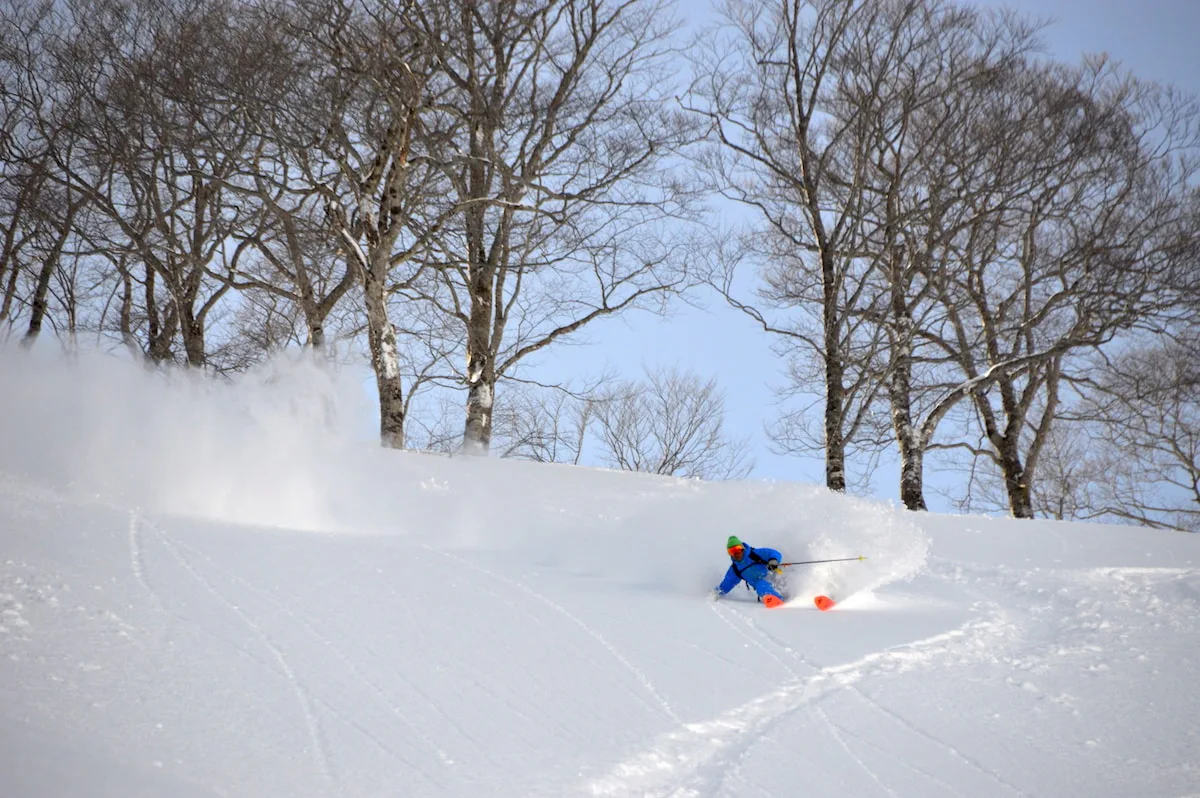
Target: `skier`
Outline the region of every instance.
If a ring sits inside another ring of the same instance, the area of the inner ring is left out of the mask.
[[[759,601],[769,608],[779,607],[785,602],[770,580],[777,575],[782,556],[777,550],[766,548],[756,548],[746,545],[735,534],[727,538],[727,551],[731,559],[731,564],[722,582],[713,592],[714,599],[728,594],[740,581],[744,581],[757,592]]]

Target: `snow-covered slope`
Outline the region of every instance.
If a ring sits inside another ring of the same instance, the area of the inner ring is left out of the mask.
[[[569,467],[381,452],[355,439],[357,393],[298,363],[221,388],[179,377],[169,382],[107,359],[60,363],[0,354],[0,796],[716,796],[1200,796],[1200,538],[1138,529],[911,514],[804,485],[699,483]],[[781,549],[790,560],[866,554],[867,561],[792,569],[792,603],[766,611],[741,588],[720,603],[705,596],[725,571],[724,540],[729,533]],[[843,601],[822,614],[810,602],[818,591]]]

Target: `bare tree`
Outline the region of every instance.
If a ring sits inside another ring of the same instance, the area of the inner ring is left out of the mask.
[[[260,173],[250,178],[255,188],[241,192],[249,201],[262,204],[262,222],[257,228],[233,231],[234,239],[248,244],[250,248],[241,260],[235,273],[226,277],[238,291],[265,293],[295,306],[304,330],[300,343],[319,355],[327,355],[329,323],[337,307],[358,282],[358,275],[348,259],[339,256],[339,249],[329,235],[327,221],[315,192],[301,180],[299,185],[291,184],[293,166],[281,158],[276,164],[278,177],[273,180]],[[263,169],[261,157],[255,167]]]
[[[466,418],[463,441],[466,452],[486,452],[491,442],[496,384],[528,356],[576,332],[596,319],[637,307],[658,307],[683,284],[676,251],[658,223],[668,215],[681,213],[684,198],[667,168],[667,158],[688,133],[682,118],[667,111],[675,20],[664,0],[537,0],[457,1],[413,7],[409,19],[424,51],[432,53],[448,87],[443,109],[454,121],[440,149],[461,214],[439,242],[443,262],[434,280],[412,285],[403,295],[438,307],[461,325],[465,347]]]
[[[977,161],[969,157],[955,159],[956,169],[945,169],[949,159],[975,143],[964,133],[974,127],[985,108],[978,87],[995,84],[1003,74],[1022,65],[1033,46],[1035,29],[1013,16],[988,14],[937,0],[882,3],[878,34],[853,38],[841,63],[835,108],[855,108],[861,123],[846,131],[870,156],[855,176],[866,189],[861,211],[865,217],[863,252],[872,264],[868,279],[877,283],[861,313],[884,333],[887,344],[878,379],[885,385],[893,431],[900,458],[900,498],[909,510],[926,510],[923,484],[924,456],[943,417],[961,400],[1026,360],[996,364],[986,375],[967,377],[947,366],[951,360],[930,341],[945,317],[933,287],[940,269],[953,268],[952,245],[973,214],[967,199],[985,192],[1004,201]],[[880,40],[888,42],[888,49],[880,53]]]
[[[22,345],[32,346],[40,334],[48,313],[52,281],[57,276],[61,277],[64,252],[72,235],[76,218],[87,202],[86,197],[68,185],[46,186],[39,197],[47,220],[42,245],[34,248],[41,262],[35,274],[33,286],[29,300],[29,321]],[[73,332],[76,328],[73,313],[66,328]],[[63,305],[66,310],[75,307],[72,303]]]
[[[24,311],[24,345],[33,344],[47,319],[52,279],[71,237],[74,218],[84,205],[81,196],[55,181],[55,151],[71,147],[71,139],[64,122],[75,100],[54,81],[52,44],[57,30],[52,6],[44,3],[31,7],[0,3],[0,110],[3,114],[0,129],[0,229],[3,235],[0,256],[0,285],[4,285],[0,311],[0,321],[13,320],[18,308]]]
[[[1193,103],[1166,90],[1128,78],[1101,59],[1077,68],[1029,65],[994,84],[990,113],[980,115],[968,135],[987,147],[963,148],[962,154],[987,168],[991,186],[967,198],[971,222],[961,228],[946,263],[930,276],[945,312],[944,329],[933,338],[963,371],[986,447],[970,450],[994,463],[1003,480],[1010,510],[1018,518],[1033,517],[1033,475],[1058,413],[1066,384],[1074,378],[1083,354],[1106,345],[1123,331],[1152,324],[1176,302],[1171,289],[1194,247],[1196,232],[1189,228],[1184,199],[1197,165],[1197,116]]]
[[[333,199],[347,177],[340,160],[355,145],[340,136],[345,124],[363,120],[337,119],[338,114],[353,116],[363,110],[349,85],[354,76],[339,73],[340,68],[362,66],[328,44],[339,25],[350,26],[343,46],[370,45],[350,17],[349,7],[333,3],[301,3],[298,7],[263,5],[241,8],[242,24],[258,32],[256,48],[259,55],[245,79],[236,82],[237,93],[229,99],[237,104],[255,135],[254,146],[243,149],[239,175],[226,186],[244,203],[258,208],[255,223],[233,231],[233,239],[249,245],[231,284],[238,290],[270,294],[272,298],[256,302],[262,310],[282,302],[294,305],[303,329],[301,343],[318,355],[328,355],[328,326],[343,300],[360,281],[355,261],[347,256],[342,227],[330,231],[331,213],[336,224],[347,207]],[[368,79],[362,94],[370,95],[376,86]],[[229,278],[214,272],[213,278]]]
[[[823,385],[826,484],[837,490],[846,486],[846,451],[857,442],[878,445],[875,400],[886,394],[902,461],[902,491],[907,507],[923,508],[922,461],[941,419],[966,397],[972,400],[987,445],[971,452],[992,459],[1002,475],[1013,515],[1030,517],[1030,484],[1041,446],[1052,428],[1063,382],[1072,378],[1072,358],[1151,318],[1172,301],[1169,289],[1190,245],[1183,198],[1195,171],[1196,113],[1187,97],[1127,78],[1101,59],[1075,69],[1031,62],[1034,28],[1010,15],[991,16],[939,2],[804,0],[754,3],[727,1],[723,37],[707,31],[689,106],[709,122],[714,144],[699,156],[717,191],[756,210],[762,223],[719,254],[711,281],[726,299],[784,342],[783,351],[812,355],[789,361],[791,386],[803,394],[820,366]],[[759,263],[764,285],[756,304],[739,297],[737,265]]]
[[[144,311],[149,320],[147,354],[152,361],[171,358],[172,341],[178,333],[188,365],[205,366],[207,320],[230,286],[209,276],[217,263],[227,271],[241,252],[228,244],[230,232],[246,221],[241,207],[228,202],[224,184],[232,178],[249,135],[234,105],[225,101],[231,80],[248,73],[230,66],[255,55],[249,30],[237,28],[231,6],[223,3],[194,7],[167,0],[139,0],[123,4],[80,2],[64,8],[64,35],[55,42],[54,75],[61,89],[80,102],[69,120],[71,144],[53,150],[63,189],[83,197],[112,224],[108,249],[129,255],[122,263],[143,269]]]
[[[1036,493],[1039,510],[1075,520],[1114,519],[1150,526],[1200,532],[1200,347],[1194,339],[1179,341],[1166,340],[1130,349],[1107,363],[1097,363],[1083,400],[1062,415],[1089,440],[1087,445],[1069,453],[1065,464],[1053,472],[1058,478]]]
[[[290,137],[291,156],[309,183],[319,191],[335,243],[359,283],[370,355],[380,400],[380,434],[383,445],[397,448],[405,446],[406,398],[403,359],[389,305],[400,289],[418,279],[428,266],[432,238],[452,214],[440,165],[429,157],[426,142],[445,135],[437,129],[440,88],[433,79],[435,64],[430,52],[416,41],[405,25],[416,5],[393,8],[350,0],[317,0],[298,4],[296,13],[279,12],[303,53],[300,61],[303,77],[281,104],[281,113],[293,113],[301,106],[307,110]],[[288,265],[298,278],[294,257]],[[336,289],[326,296],[336,301]]]
[[[557,386],[547,387],[525,383],[513,382],[495,404],[492,451],[498,451],[501,457],[531,460],[537,462],[579,464],[583,455],[585,442],[594,411],[594,401],[588,396],[592,391],[573,392]]]
[[[847,450],[856,440],[878,445],[881,428],[873,407],[881,389],[876,365],[884,343],[878,331],[854,311],[867,303],[868,276],[877,265],[862,257],[867,196],[861,178],[873,155],[864,137],[850,135],[866,124],[883,100],[876,84],[860,104],[841,103],[837,94],[845,58],[856,47],[872,51],[889,64],[895,59],[896,35],[884,13],[886,4],[868,0],[772,0],[768,2],[729,0],[722,6],[725,22],[717,31],[705,31],[694,60],[697,77],[688,96],[688,107],[708,123],[713,144],[699,158],[717,192],[754,210],[760,221],[741,241],[741,247],[724,259],[710,281],[732,305],[746,313],[767,332],[779,337],[782,352],[790,358],[795,389],[806,393],[811,375],[821,383],[822,425],[814,444],[825,451],[826,486],[842,492],[847,488]],[[739,297],[735,266],[747,261],[761,266],[764,285],[757,302]],[[802,446],[809,437],[802,428],[790,423],[784,432],[799,431]]]
[[[648,370],[645,382],[625,382],[614,387],[607,398],[594,403],[594,421],[606,460],[610,465],[626,470],[713,480],[738,479],[747,476],[753,467],[748,440],[728,436],[724,428],[724,395],[714,379],[705,380],[694,374],[671,369]]]
[[[39,29],[48,10],[44,7],[31,10],[23,3],[19,5],[8,0],[0,4],[0,234],[0,325],[11,321],[22,270],[23,251],[31,237],[29,228],[38,193],[44,181],[37,163],[34,129],[28,81],[37,75],[35,65],[42,59]]]

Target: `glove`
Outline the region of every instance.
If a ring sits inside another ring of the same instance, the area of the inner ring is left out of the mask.
[[[714,602],[720,599],[723,595],[719,589],[713,588],[709,595],[709,599]]]
[[[774,572],[779,569],[779,561],[773,558],[768,561],[767,566],[769,571]]]

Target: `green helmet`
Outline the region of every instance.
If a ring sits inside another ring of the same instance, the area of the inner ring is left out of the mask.
[[[730,535],[727,540],[726,548],[729,549],[738,546],[744,546],[741,540],[735,535]]]

